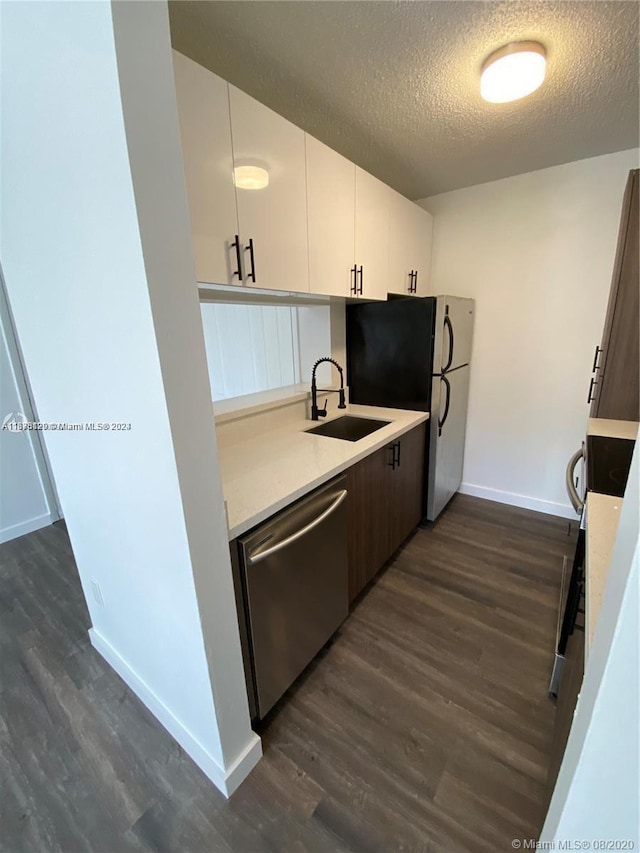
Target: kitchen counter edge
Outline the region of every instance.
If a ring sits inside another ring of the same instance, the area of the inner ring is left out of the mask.
[[[357,406],[349,405],[345,414],[365,417],[387,419],[393,417],[392,412],[403,419],[396,424],[393,422],[379,431],[383,436],[375,432],[357,442],[353,442],[353,453],[302,484],[298,487],[281,495],[275,500],[271,500],[258,510],[239,520],[235,520],[231,527],[229,521],[228,501],[225,493],[225,507],[227,511],[228,540],[232,541],[287,507],[299,499],[392,442],[396,439],[429,420],[430,416],[429,412],[418,412],[406,410],[390,410],[385,408]],[[264,443],[267,453],[270,435],[281,435],[287,429],[283,427],[275,431],[265,433],[231,446],[237,449],[244,444]],[[300,422],[291,425],[291,433],[301,433]],[[315,437],[327,441],[340,441],[317,436]],[[313,428],[313,422],[308,421],[308,428]],[[224,492],[225,480],[223,475],[222,483]],[[367,442],[365,446],[357,447],[363,442]],[[225,454],[229,450],[225,448],[221,453]],[[352,445],[349,441],[340,443]]]

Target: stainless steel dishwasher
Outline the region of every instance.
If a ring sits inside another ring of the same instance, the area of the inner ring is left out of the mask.
[[[340,477],[323,486],[239,540],[253,677],[257,702],[258,717],[262,719],[333,634],[348,615],[348,595],[346,477]]]

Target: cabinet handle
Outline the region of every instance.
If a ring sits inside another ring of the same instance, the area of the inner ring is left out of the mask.
[[[236,262],[237,268],[232,275],[238,277],[241,282],[242,280],[241,253],[239,237],[236,233],[234,241],[230,245],[235,248]]]
[[[396,467],[400,467],[400,453],[401,443],[399,440],[388,447],[391,452],[391,460],[388,464],[394,471]]]
[[[408,290],[409,294],[414,292],[413,287],[413,279],[414,273],[412,269],[409,274],[409,285]]]
[[[362,264],[359,268],[359,273],[360,281],[359,290],[356,291],[361,295],[363,294],[363,268]]]
[[[352,285],[351,283],[350,288],[350,292],[354,295],[358,295],[358,288],[357,279],[358,275],[357,266],[355,265],[351,269],[351,273],[353,277]]]
[[[592,376],[590,383],[587,402],[588,404],[592,402],[594,398],[593,393],[597,384],[596,378]]]
[[[594,356],[592,369],[592,373],[594,373],[599,369],[599,365],[597,364],[599,355],[602,351],[600,347],[596,345]]]
[[[255,284],[256,280],[255,263],[253,240],[251,237],[249,240],[248,247],[244,250],[249,252],[250,254],[251,270],[247,276],[247,278],[252,280]]]
[[[391,461],[387,463],[390,467],[394,470],[396,466],[396,460],[395,447],[396,447],[395,443],[391,445],[386,448],[391,451]]]

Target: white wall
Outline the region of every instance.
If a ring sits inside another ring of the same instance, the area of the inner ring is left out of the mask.
[[[92,622],[92,641],[222,791],[230,792],[260,757],[260,742],[250,728],[230,570],[226,529],[181,161],[166,4],[158,3],[1,3],[3,96],[1,250],[7,288],[40,420],[130,422],[129,431],[46,433],[46,442]],[[90,594],[93,581],[99,584],[104,604]]]
[[[601,340],[627,172],[638,165],[638,149],[558,166],[425,199],[419,203],[435,215],[431,292],[474,297],[476,308],[467,435],[462,492],[575,518],[565,493],[564,471],[571,454],[580,447],[588,416],[587,395],[594,348]]]
[[[48,525],[59,517],[58,511],[39,440],[35,433],[24,431],[16,432],[0,428],[0,544]],[[34,420],[18,348],[5,296],[3,283],[0,278],[0,422],[13,413],[24,415],[30,421]]]
[[[565,754],[540,840],[554,843],[582,840],[634,841],[636,851],[640,843],[640,758],[639,685],[640,667],[638,635],[640,584],[639,568],[640,470],[640,448],[636,444],[601,609]]]

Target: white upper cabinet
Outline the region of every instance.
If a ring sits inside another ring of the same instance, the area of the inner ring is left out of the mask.
[[[352,295],[354,284],[355,215],[355,165],[345,158],[306,133],[307,203],[309,249],[309,288],[312,293],[346,296]]]
[[[247,285],[251,287],[384,300],[389,292],[425,295],[429,292],[432,227],[431,215],[325,145],[208,70],[174,51],[174,72],[197,280],[202,283]]]
[[[297,291],[309,291],[305,154],[305,136],[303,131],[230,84],[229,93],[239,231],[243,251],[244,283],[253,287]],[[238,170],[243,167],[257,168],[268,183],[260,188],[242,188]]]
[[[366,299],[385,299],[388,289],[389,245],[389,222],[391,202],[394,192],[391,188],[360,168],[356,166],[355,195],[355,261],[357,277],[357,295]]]
[[[432,215],[395,191],[391,201],[389,237],[389,269],[388,288],[389,292],[421,295],[429,294],[433,219]]]
[[[180,53],[173,51],[174,73],[184,166],[197,278],[199,282],[225,284],[242,283],[237,271],[235,248],[232,244],[238,231],[235,190],[233,182],[233,163],[228,91],[228,83]]]
[[[413,253],[415,253],[415,265],[416,275],[414,281],[414,291],[419,295],[425,296],[431,293],[431,272],[433,225],[433,215],[411,201],[411,214],[410,218],[412,238]]]

